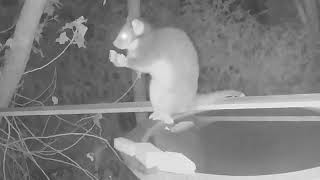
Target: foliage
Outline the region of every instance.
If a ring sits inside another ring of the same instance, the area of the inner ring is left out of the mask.
[[[82,15],[81,17],[70,23],[66,23],[65,26],[61,27],[64,32],[60,34],[59,38],[56,39],[56,43],[57,42],[61,44],[65,44],[68,40],[69,41],[73,44],[76,44],[79,48],[83,47],[84,48],[86,47],[84,43],[85,42],[85,38],[84,37],[88,28],[83,24],[87,22],[87,20]],[[73,33],[73,37],[70,40],[69,36],[68,38],[65,31],[69,29],[70,31],[71,29]]]
[[[81,142],[93,137],[95,141],[86,143],[92,144],[96,141],[104,142],[107,148],[113,150],[108,140],[101,137],[101,131],[102,127],[100,122],[103,118],[101,114],[96,115],[72,118],[68,119],[60,116],[49,116],[46,118],[41,117],[42,123],[34,123],[38,119],[26,117],[22,119],[18,117],[5,118],[5,123],[9,131],[1,129],[1,137],[2,149],[4,152],[1,175],[6,179],[48,179],[57,178],[54,172],[46,171],[51,168],[41,161],[51,161],[61,163],[68,167],[68,172],[72,167],[74,172],[77,170],[91,179],[96,179],[96,175],[87,170],[91,168],[90,163],[86,166],[81,165],[76,161],[70,158],[70,153],[67,153]],[[85,36],[88,28],[86,27],[87,19],[81,17],[69,23],[66,23],[62,28],[59,36],[56,40],[59,44],[63,44],[67,43],[63,50],[54,58],[39,67],[31,69],[23,74],[32,74],[44,69],[50,65],[64,54],[70,45],[74,44],[79,47],[85,47]],[[16,93],[12,103],[16,106],[24,107],[30,105],[43,106],[46,104],[51,104],[55,105],[59,103],[59,97],[52,95],[56,92],[57,74],[54,68],[54,75],[51,81],[45,89],[34,88],[38,89],[32,93],[38,93],[35,98],[31,98],[31,93],[26,96],[22,95],[24,89],[36,84],[35,83],[25,84],[19,89],[19,93]],[[58,21],[57,16],[50,17],[53,13],[55,8],[61,5],[58,0],[50,0],[44,12],[48,15],[43,18],[36,33],[35,44],[32,51],[35,53],[40,53],[44,58],[44,54],[40,48],[40,42],[42,41],[45,28],[50,25],[49,21],[54,20]],[[6,41],[5,45],[1,45],[1,49],[10,48],[10,39]],[[114,150],[113,155],[118,155]],[[17,137],[12,134],[17,134]],[[7,169],[12,166],[13,168]]]
[[[61,27],[63,32],[59,34],[61,35],[55,40],[60,44],[64,44],[69,41],[69,42],[65,48],[54,58],[44,65],[40,66],[42,67],[35,68],[31,70],[25,72],[24,74],[26,74],[40,70],[48,66],[55,61],[67,50],[70,45],[75,44],[80,48],[83,47],[85,48],[84,42],[85,42],[84,36],[85,36],[87,29],[87,27],[82,23],[85,23],[87,21],[82,15],[81,17],[70,23],[66,23],[65,26]],[[72,38],[70,39],[67,35],[66,30],[71,30],[72,34]]]
[[[312,56],[316,56],[315,51],[306,51],[309,42],[306,37],[306,28],[293,24],[286,24],[274,26],[260,25],[253,16],[239,8],[236,4],[234,0],[220,1],[198,1],[188,0],[182,10],[180,18],[186,28],[190,32],[198,47],[201,61],[201,91],[205,92],[220,89],[224,89],[233,88],[242,90],[250,95],[265,94],[292,93],[300,93],[307,90],[306,86],[303,82],[304,78],[303,75],[307,68],[305,65],[312,61]]]

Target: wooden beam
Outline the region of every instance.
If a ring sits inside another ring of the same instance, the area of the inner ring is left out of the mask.
[[[317,168],[311,168],[309,169],[292,172],[279,174],[263,175],[252,176],[236,176],[222,175],[206,174],[198,173],[186,175],[187,174],[178,174],[162,172],[151,174],[146,175],[135,171],[133,172],[142,180],[164,180],[162,179],[169,180],[318,180],[320,177],[320,167],[315,167]]]
[[[124,103],[107,103],[93,104],[71,105],[46,106],[23,107],[13,108],[0,108],[0,116],[21,116],[42,115],[52,115],[75,114],[85,114],[108,113],[113,113],[136,112],[147,112],[152,111],[152,108],[150,102],[126,102]]]
[[[235,98],[231,98],[220,100],[218,100],[213,104],[202,105],[195,108],[195,111],[229,110],[259,109],[282,108],[312,108],[320,111],[320,93],[315,94],[303,94],[283,95],[261,96],[250,96]],[[123,103],[108,103],[94,104],[72,105],[44,106],[27,107],[17,108],[0,108],[0,116],[20,116],[41,115],[74,114],[83,114],[106,113],[113,113],[136,112],[151,112],[152,108],[150,102],[125,102]]]

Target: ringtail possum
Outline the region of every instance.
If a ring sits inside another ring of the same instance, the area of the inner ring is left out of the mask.
[[[148,118],[155,120],[160,120],[168,124],[174,123],[173,116],[176,114],[183,113],[191,110],[200,104],[212,104],[215,100],[228,97],[233,97],[244,96],[241,92],[230,90],[201,95],[197,94],[198,87],[199,67],[197,50],[188,35],[181,29],[171,27],[155,28],[141,18],[137,18],[127,21],[120,31],[113,43],[114,46],[122,50],[127,50],[127,56],[118,53],[110,49],[109,59],[116,67],[126,67],[142,73],[147,73],[151,75],[150,87],[149,90],[150,100],[154,111]]]

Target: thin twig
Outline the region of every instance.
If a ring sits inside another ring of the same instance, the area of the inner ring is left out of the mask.
[[[21,140],[18,140],[8,143],[8,145],[12,145],[20,142],[21,141],[31,140],[38,139],[46,139],[55,138],[63,136],[80,136],[84,135],[83,133],[64,133],[60,134],[52,135],[48,136],[36,137],[26,137]],[[109,148],[112,147],[108,140],[98,136],[91,134],[85,134],[85,137],[86,136],[94,138],[101,140],[106,143],[109,147]],[[116,151],[112,148],[110,149],[112,149],[119,160],[122,161],[122,160]]]
[[[6,164],[6,155],[8,148],[6,145],[3,155],[4,153],[3,158],[3,163],[2,161],[3,170],[3,176],[4,180],[6,180],[6,168],[5,170]],[[10,124],[8,123],[9,119],[6,117],[4,117],[7,122],[8,134],[7,138],[7,142],[6,144],[10,143],[9,142],[9,140],[11,136]]]
[[[53,150],[60,155],[64,157],[71,162],[78,168],[81,170],[89,177],[93,174],[89,173],[88,175],[88,172],[84,169],[75,161],[61,152],[62,151],[57,150],[50,145],[40,140],[41,138],[36,137],[26,126],[25,127],[33,137],[33,139],[37,140],[39,142],[46,147],[47,147]],[[29,152],[31,154],[35,154],[30,152]],[[26,140],[21,140],[24,141]]]
[[[0,31],[0,34],[5,33],[14,28],[16,24],[15,22],[14,24],[13,24],[9,27],[6,29]]]
[[[30,70],[25,72],[24,75],[40,70],[48,66],[55,61],[63,54],[65,53],[65,52],[72,43],[74,42],[75,34],[74,34],[68,45],[57,55],[59,56],[57,56],[44,65],[40,67]]]
[[[132,84],[123,95],[118,98],[118,99],[113,102],[113,103],[117,103],[129,93],[136,84],[140,77],[138,75]]]

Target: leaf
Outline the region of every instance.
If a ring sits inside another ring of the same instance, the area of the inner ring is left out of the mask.
[[[58,98],[56,96],[52,96],[51,99],[54,105],[57,105],[58,103]]]
[[[75,30],[74,44],[77,44],[79,48],[84,47],[84,48],[86,47],[84,43],[85,42],[85,38],[84,38],[86,33],[88,29],[89,28],[82,23],[87,23],[87,19],[86,19],[82,16],[80,17],[76,20],[74,26],[75,24],[76,32]]]
[[[86,156],[89,160],[90,159],[91,162],[95,161],[94,160],[94,153],[92,152],[88,153],[87,152]]]
[[[82,24],[87,22],[87,19],[86,19],[82,16],[78,18],[75,22],[78,24]]]
[[[32,49],[32,51],[36,54],[40,54],[41,58],[42,57],[43,59],[44,55],[41,49],[37,47],[33,46]]]
[[[57,37],[56,42],[58,42],[60,44],[64,44],[68,41],[69,41],[71,40],[67,37],[66,32],[62,32],[58,38]]]
[[[62,30],[71,29],[72,30],[73,29],[73,25],[72,22],[70,23],[66,23],[62,28]]]
[[[103,117],[101,113],[98,114],[97,113],[93,120],[94,124],[101,129],[102,127],[100,121],[102,118],[103,120]]]
[[[78,34],[81,35],[83,38],[85,36],[86,32],[88,29],[88,27],[82,24],[80,24],[77,26]]]
[[[69,29],[72,30],[74,34],[73,35],[73,40],[72,44],[76,44],[79,48],[84,47],[84,48],[86,47],[84,43],[85,43],[85,39],[84,37],[88,29],[83,23],[85,23],[88,21],[82,16],[80,17],[74,21],[69,23],[67,23],[62,27],[62,31],[63,30]]]
[[[84,25],[82,24],[87,22],[87,19],[86,19],[82,16],[77,19],[69,23],[66,23],[65,26],[62,27],[62,30],[69,29],[73,30],[74,26],[77,30],[79,25]]]
[[[86,47],[84,43],[85,41],[85,40],[84,36],[88,28],[86,26],[82,25],[83,26],[78,26],[79,29],[77,30],[75,35],[73,44],[78,44],[76,45],[80,48],[82,47],[84,48]]]

